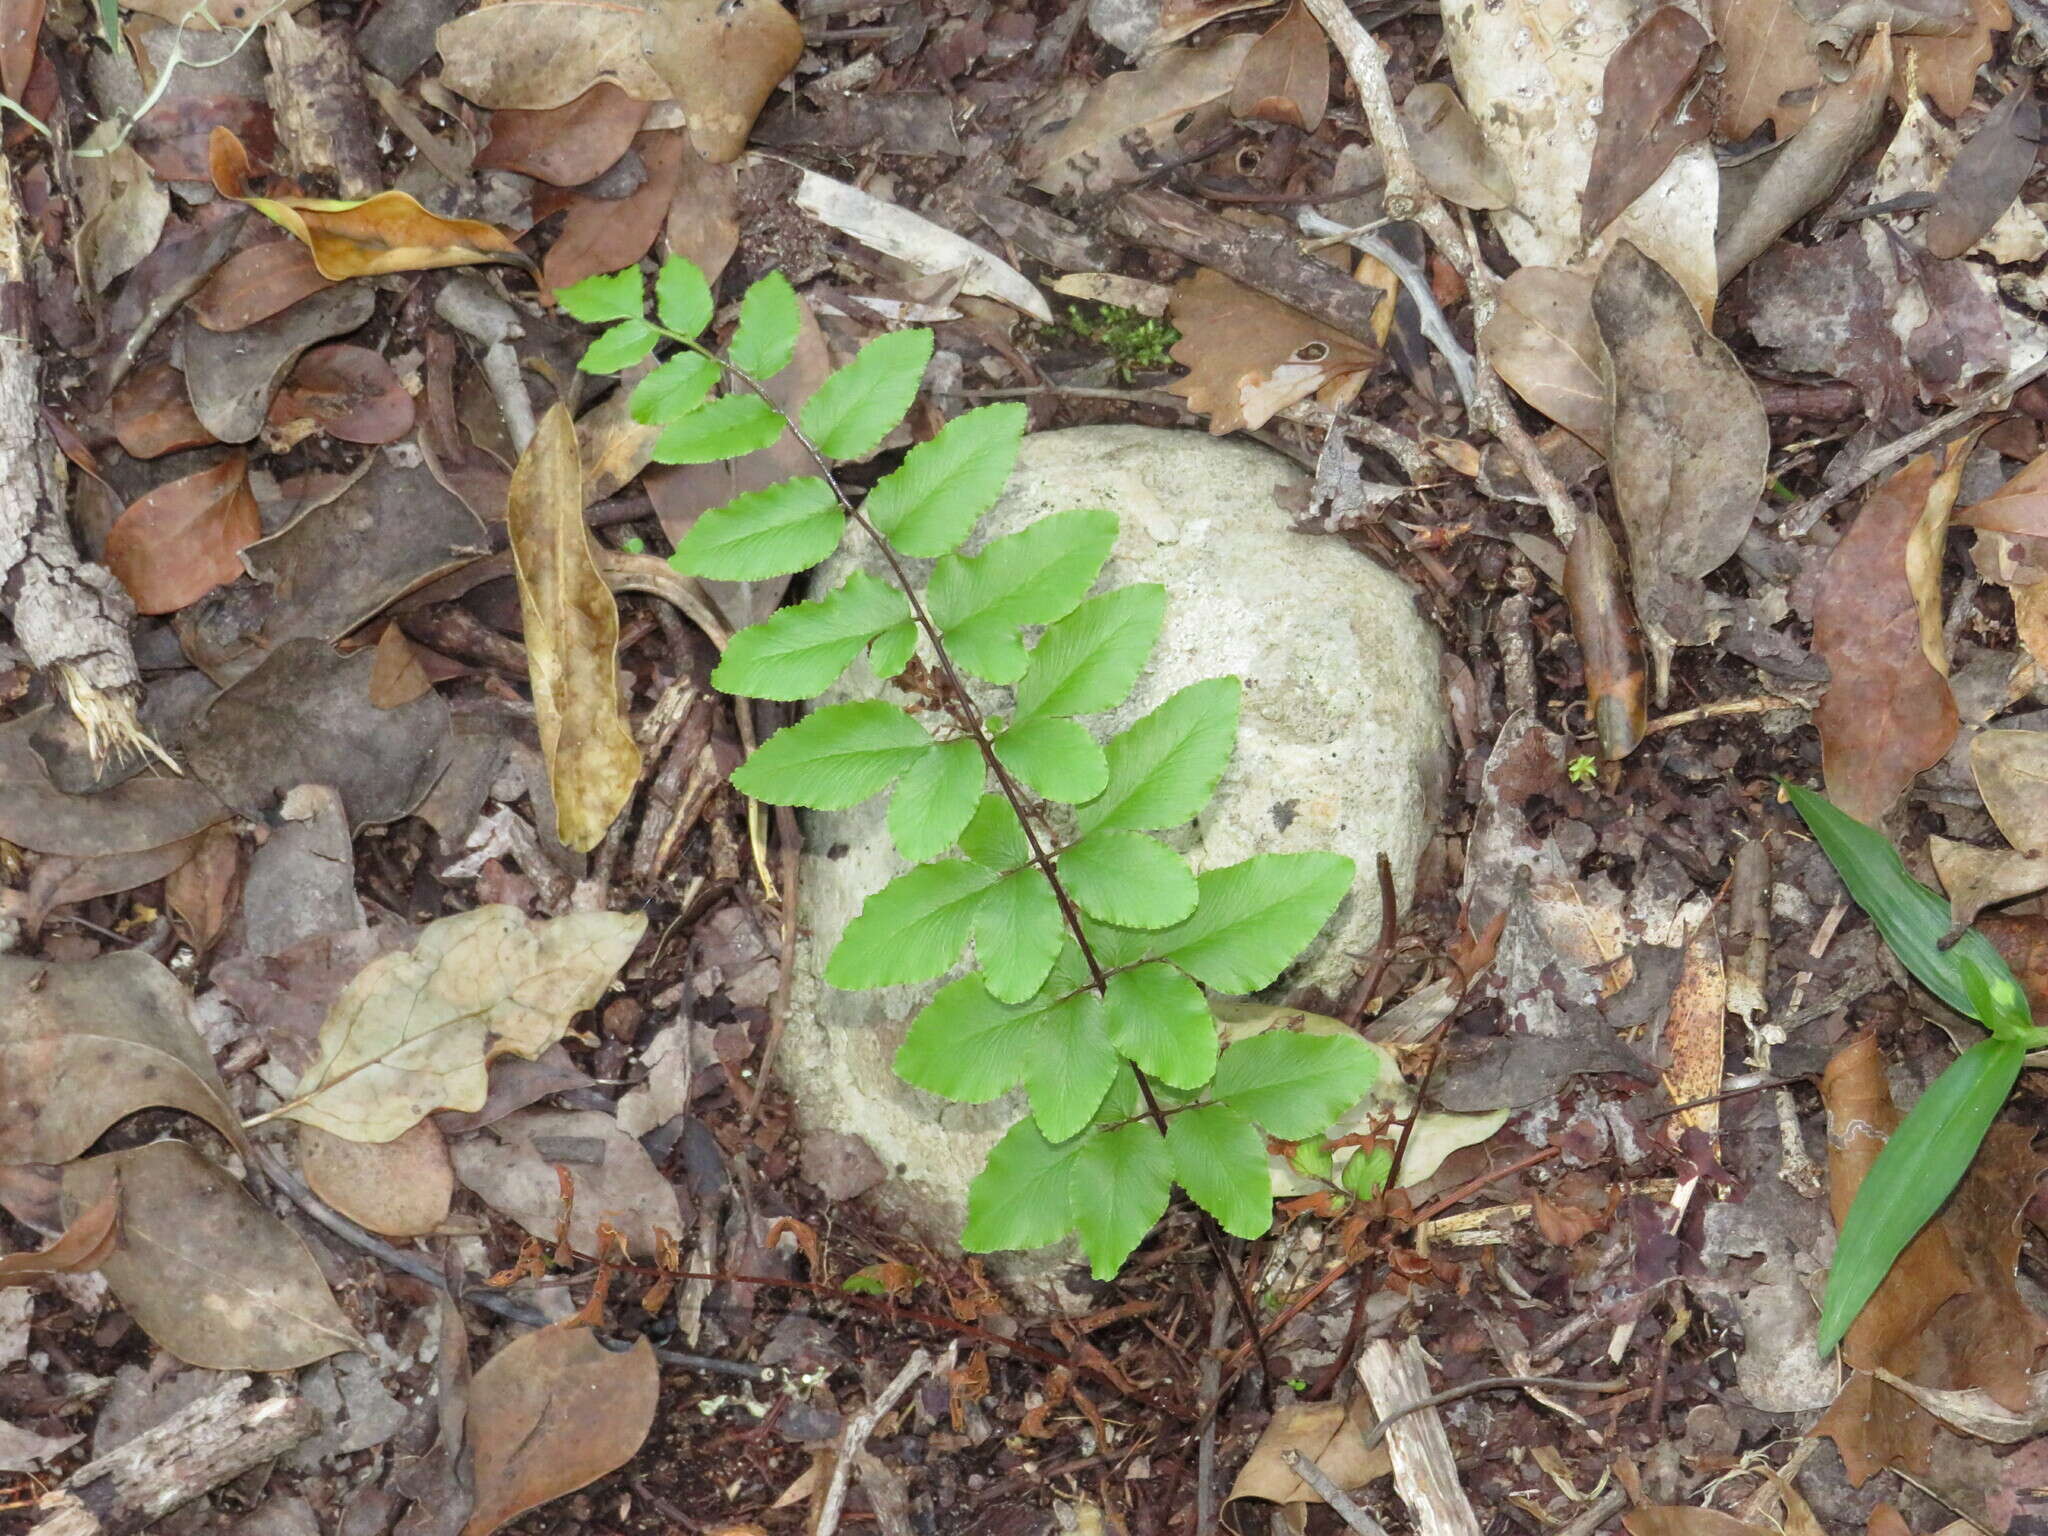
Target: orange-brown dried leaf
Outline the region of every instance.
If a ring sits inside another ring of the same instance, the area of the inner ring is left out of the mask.
[[[101,1197],[79,1213],[58,1237],[41,1250],[0,1256],[0,1287],[25,1285],[56,1274],[74,1274],[97,1268],[116,1244],[119,1207],[119,1181],[115,1178]]]
[[[192,857],[166,877],[165,904],[178,920],[192,948],[203,955],[216,944],[237,910],[242,884],[241,843],[225,822],[199,835]]]
[[[114,434],[123,449],[137,459],[150,459],[217,441],[199,420],[191,404],[183,373],[166,362],[136,370],[116,389],[109,406]]]
[[[1329,104],[1330,57],[1328,37],[1302,0],[1294,0],[1285,13],[1258,41],[1246,56],[1231,96],[1231,111],[1235,116],[1285,124],[1313,133],[1320,126]]]
[[[1766,120],[1772,121],[1777,138],[1783,142],[1809,118],[1824,80],[1812,25],[1791,0],[1707,0],[1708,21],[1725,58],[1716,128],[1728,140],[1746,139]]]
[[[779,83],[796,65],[804,49],[802,26],[778,0],[653,0],[642,31],[642,53],[656,75],[666,82],[683,110],[692,141],[704,158],[720,165],[740,155],[756,118]]]
[[[1168,314],[1182,336],[1168,354],[1190,372],[1169,387],[1169,392],[1187,399],[1191,410],[1209,418],[1209,431],[1216,435],[1261,427],[1279,411],[1339,380],[1362,378],[1378,362],[1379,354],[1361,342],[1207,268],[1176,285]]]
[[[1619,551],[1601,516],[1584,518],[1567,553],[1563,587],[1581,655],[1589,706],[1602,756],[1611,762],[1626,757],[1641,742],[1647,727],[1647,681],[1642,644]]]
[[[559,187],[580,186],[596,178],[623,156],[650,111],[651,103],[635,99],[612,82],[599,82],[568,103],[544,110],[501,109],[490,115],[491,140],[475,159],[475,168],[509,170]]]
[[[211,468],[155,488],[126,508],[106,536],[105,561],[143,614],[162,614],[177,611],[243,574],[238,552],[262,537],[260,510],[247,481],[247,454],[236,451]]]
[[[301,300],[332,285],[316,266],[311,251],[297,239],[271,240],[232,255],[189,301],[188,307],[202,327],[220,333],[240,330],[276,315]]]
[[[1608,394],[1603,372],[1604,350],[1592,311],[1593,276],[1552,267],[1528,266],[1517,269],[1500,287],[1496,309],[1479,336],[1489,364],[1526,401],[1605,456],[1607,437]]]
[[[644,183],[625,198],[605,199],[575,195],[559,232],[544,258],[542,282],[550,290],[566,287],[594,274],[614,272],[636,263],[648,253],[667,220],[681,176],[684,156],[691,150],[680,130],[641,134],[636,142],[646,171]]]
[[[394,369],[380,354],[366,347],[342,343],[316,348],[303,357],[271,404],[267,419],[274,429],[309,420],[326,435],[351,444],[378,445],[394,442],[411,432],[417,415],[413,399]]]
[[[1774,1536],[1767,1527],[1749,1524],[1721,1511],[1690,1505],[1674,1506],[1649,1506],[1631,1510],[1622,1516],[1622,1523],[1631,1536]]]
[[[1699,1130],[1711,1139],[1719,1136],[1720,1104],[1695,1102],[1720,1093],[1724,1073],[1727,982],[1718,933],[1711,915],[1702,920],[1687,942],[1679,977],[1670,1001],[1664,1043],[1666,1064],[1661,1077],[1672,1103],[1693,1105],[1674,1116],[1675,1128]]]
[[[369,700],[376,708],[387,709],[400,707],[421,697],[433,686],[415,651],[396,622],[386,624],[376,648],[369,685]]]
[[[1895,36],[1893,45],[1897,55],[1892,82],[1892,97],[1902,110],[1909,105],[1914,82],[1952,120],[1963,116],[1972,103],[1977,75],[1995,51],[1993,34],[2012,27],[2012,14],[2007,0],[1966,0],[1970,19],[1951,36]]]
[[[2048,536],[2048,453],[2029,462],[2007,480],[1991,495],[1956,512],[1953,519],[1957,524],[1982,531],[2021,536]]]

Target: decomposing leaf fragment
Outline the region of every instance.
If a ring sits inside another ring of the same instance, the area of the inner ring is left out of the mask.
[[[117,388],[109,405],[114,433],[123,450],[138,459],[148,459],[216,441],[193,411],[182,372],[165,362],[136,370]]]
[[[158,487],[128,506],[106,536],[105,560],[143,615],[174,612],[243,574],[238,552],[262,537],[261,512],[248,483],[248,455],[235,451],[214,466]]]
[[[584,1253],[596,1252],[600,1221],[617,1229],[633,1257],[650,1261],[658,1252],[657,1230],[681,1231],[684,1219],[676,1188],[659,1170],[643,1147],[607,1112],[527,1109],[505,1116],[481,1134],[462,1138],[453,1148],[454,1174],[494,1209],[518,1222],[536,1237],[551,1238],[558,1228],[561,1204],[557,1163],[568,1168],[575,1190],[569,1228],[571,1244]],[[576,1146],[577,1160],[565,1162],[560,1147]]]
[[[601,81],[562,105],[538,111],[503,108],[491,114],[490,140],[474,162],[479,169],[505,169],[561,187],[577,187],[594,179],[622,158],[648,114],[649,102],[635,98],[609,81]]]
[[[575,426],[565,405],[557,404],[547,412],[513,473],[507,500],[507,523],[518,582],[539,732],[556,804],[558,834],[565,846],[582,851],[595,847],[627,803],[638,780],[642,761],[619,699],[617,680],[618,616],[616,602],[599,568],[583,515],[582,480]]]
[[[62,1234],[40,1250],[0,1256],[0,1287],[29,1284],[55,1274],[75,1274],[98,1268],[115,1244],[120,1201],[118,1182],[113,1182],[100,1197],[69,1220]]]
[[[2048,888],[2048,856],[2009,849],[1984,848],[1936,836],[1929,838],[1929,852],[1942,887],[1950,899],[1952,920],[1958,924],[1971,924],[1985,907],[1998,905]],[[1989,802],[1991,791],[1984,788],[1984,772],[1978,769],[1979,788]]]
[[[516,1338],[475,1373],[468,1392],[468,1439],[474,1454],[475,1505],[461,1536],[488,1536],[522,1512],[582,1487],[631,1460],[652,1428],[661,1376],[651,1342],[642,1336],[626,1351],[610,1350],[592,1329],[564,1324]]]
[[[370,445],[394,442],[411,432],[415,418],[415,403],[389,362],[377,351],[348,343],[318,347],[301,358],[285,385],[271,403],[268,418],[274,429],[305,421],[338,441]]]
[[[428,926],[412,948],[382,956],[365,967],[345,989],[321,1027],[319,1055],[296,1084],[291,1100],[271,1114],[317,1126],[347,1138],[376,1142],[396,1139],[433,1109],[477,1110],[486,1102],[489,1060],[506,1053],[533,1059],[563,1035],[573,1014],[595,1005],[646,929],[644,914],[576,913],[535,924],[513,907],[494,904],[444,918]]]
[[[1374,1417],[1369,1400],[1360,1392],[1350,1402],[1286,1403],[1275,1413],[1232,1485],[1225,1504],[1249,1497],[1284,1504],[1320,1504],[1322,1498],[1296,1475],[1284,1457],[1291,1450],[1313,1463],[1339,1488],[1349,1492],[1391,1472],[1391,1461],[1383,1444],[1367,1449],[1363,1439]]]
[[[1881,11],[1892,13],[1897,37],[1893,95],[1903,109],[1911,85],[1917,85],[1952,121],[1965,115],[1972,103],[1978,72],[1992,57],[1995,33],[2010,29],[2013,19],[2008,0],[1961,0],[1945,5],[1929,2],[1919,6],[1885,5]]]
[[[1191,409],[1208,417],[1211,434],[1258,429],[1283,408],[1326,389],[1356,389],[1379,356],[1355,339],[1204,267],[1176,286],[1168,312],[1181,335],[1168,354],[1190,372],[1167,388],[1188,400]]]
[[[1606,66],[1597,134],[1581,214],[1581,230],[1588,240],[1594,237],[1658,179],[1679,151],[1708,137],[1713,123],[1700,97],[1701,72],[1713,40],[1693,16],[1677,5],[1664,5],[1651,12],[1610,57]]]
[[[1231,94],[1231,110],[1235,116],[1287,124],[1313,134],[1320,125],[1328,105],[1330,66],[1329,39],[1302,0],[1293,0],[1288,9],[1248,52]]]

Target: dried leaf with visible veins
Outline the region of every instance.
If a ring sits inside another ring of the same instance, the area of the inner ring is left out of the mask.
[[[435,44],[442,60],[441,84],[483,107],[542,111],[566,104],[607,80],[635,99],[652,103],[669,98],[672,92],[644,54],[639,30],[646,17],[645,6],[625,0],[503,0],[460,16],[438,28]]]
[[[1674,1103],[1693,1105],[1674,1117],[1682,1127],[1703,1132],[1713,1145],[1720,1126],[1720,1104],[1694,1102],[1720,1093],[1724,1070],[1727,982],[1718,932],[1711,913],[1703,918],[1686,942],[1680,974],[1670,1001],[1664,1042],[1668,1064],[1660,1074],[1665,1090]]]
[[[338,441],[370,445],[394,442],[411,432],[416,416],[413,399],[388,361],[377,351],[349,344],[336,344],[313,349],[302,358],[271,405],[267,418],[274,429],[305,421]]]
[[[1479,336],[1487,358],[1501,378],[1529,403],[1605,456],[1607,444],[1608,392],[1604,377],[1605,353],[1592,312],[1593,277],[1559,268],[1524,266],[1509,276],[1498,292],[1496,309]]]
[[[1319,1467],[1339,1488],[1354,1489],[1387,1474],[1392,1465],[1384,1445],[1365,1448],[1364,1436],[1374,1416],[1364,1394],[1356,1394],[1348,1405],[1333,1402],[1285,1404],[1273,1415],[1232,1486],[1225,1504],[1249,1497],[1280,1504],[1319,1503],[1323,1501],[1290,1467],[1283,1453],[1292,1450]]]
[[[123,449],[137,459],[149,459],[215,442],[213,434],[200,422],[192,406],[182,372],[166,362],[136,370],[116,390],[109,405],[114,434]]]
[[[80,1273],[98,1268],[112,1249],[116,1239],[116,1221],[119,1211],[119,1190],[116,1182],[98,1199],[71,1219],[60,1236],[40,1250],[0,1256],[0,1287],[26,1285],[52,1275]]]
[[[433,1109],[477,1110],[487,1099],[489,1060],[508,1053],[532,1059],[561,1038],[574,1014],[595,1005],[646,929],[644,914],[577,913],[533,924],[517,909],[497,904],[442,918],[425,929],[412,949],[382,956],[365,967],[342,993],[321,1027],[319,1056],[298,1081],[291,1100],[268,1116],[294,1119],[358,1141],[394,1141]]]
[[[640,45],[649,65],[681,105],[695,147],[712,164],[728,163],[740,156],[758,114],[778,84],[794,68],[804,49],[801,25],[777,0],[652,0],[641,28]]]
[[[1191,410],[1208,417],[1211,434],[1258,429],[1280,410],[1329,386],[1355,384],[1377,363],[1379,355],[1355,339],[1204,267],[1176,286],[1168,314],[1182,336],[1168,354],[1190,372],[1169,386],[1167,392],[1187,398]]]
[[[1060,195],[1107,192],[1141,178],[1156,160],[1171,159],[1212,134],[1256,37],[1244,33],[1208,49],[1176,48],[1159,53],[1139,68],[1114,73],[1093,86],[1081,108],[1040,142],[1026,146],[1023,168],[1035,187]]]
[[[1246,56],[1231,95],[1231,109],[1235,116],[1287,124],[1313,134],[1320,125],[1328,106],[1330,59],[1328,37],[1301,0],[1294,0],[1282,17],[1263,35]]]
[[[1909,82],[1915,82],[1952,121],[1965,115],[1972,102],[1978,71],[1989,61],[1995,48],[1992,34],[2012,27],[2012,14],[2007,0],[1965,0],[1956,9],[1967,11],[1967,23],[1954,27],[1948,35],[1907,35],[1914,29],[1900,26],[1892,88],[1893,99],[1903,108],[1907,105]]]
[[[1940,883],[1950,898],[1952,920],[1959,925],[1974,922],[1982,910],[2048,888],[2048,857],[2009,849],[1989,849],[1936,836],[1929,839],[1929,850]],[[1984,789],[1980,771],[1979,788]]]
[[[2009,729],[1981,731],[1971,743],[1971,766],[1988,815],[2014,849],[2028,856],[2048,855],[2048,734],[2027,730]]]
[[[1658,179],[1680,149],[1708,138],[1713,124],[1699,98],[1702,66],[1713,40],[1694,17],[1675,5],[1664,5],[1651,13],[1607,60],[1595,147],[1581,211],[1581,232],[1590,241]]]
[[[1716,127],[1726,140],[1746,140],[1766,119],[1772,122],[1779,140],[1785,140],[1806,122],[1824,80],[1812,25],[1791,0],[1707,0],[1708,20],[1726,59]]]
[[[185,306],[202,328],[218,332],[233,332],[270,318],[331,284],[320,272],[309,249],[297,239],[279,239],[240,251],[230,257]]]

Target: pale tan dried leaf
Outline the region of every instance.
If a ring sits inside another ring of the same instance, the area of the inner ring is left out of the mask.
[[[426,928],[413,948],[382,956],[363,969],[342,993],[322,1025],[318,1057],[296,1085],[291,1099],[269,1117],[291,1118],[357,1141],[391,1141],[435,1109],[477,1110],[487,1099],[487,1062],[506,1053],[533,1059],[562,1036],[574,1014],[595,1005],[646,929],[644,914],[577,913],[532,923],[516,908],[495,904],[441,919]]]
[[[1476,210],[1501,209],[1513,204],[1515,187],[1512,175],[1489,146],[1477,123],[1449,85],[1428,81],[1412,90],[1403,102],[1402,111],[1411,152],[1418,170],[1433,191],[1450,202]]]
[[[1050,284],[1055,293],[1091,302],[1114,305],[1154,317],[1165,316],[1173,291],[1171,286],[1113,273],[1097,272],[1065,273]]]
[[[387,623],[376,647],[368,691],[370,704],[381,709],[397,708],[412,702],[430,691],[432,685],[416,653],[397,623]]]
[[[557,1229],[561,1205],[557,1162],[568,1168],[574,1189],[569,1239],[579,1252],[595,1253],[600,1222],[607,1222],[620,1233],[633,1257],[650,1261],[658,1254],[657,1228],[675,1234],[683,1229],[683,1215],[675,1186],[662,1174],[639,1143],[607,1112],[525,1109],[506,1116],[478,1134],[461,1138],[452,1149],[454,1175],[491,1207],[521,1224],[534,1236],[551,1240]],[[573,1143],[581,1146],[578,1161],[564,1163],[559,1147]]]
[[[543,1329],[514,1340],[477,1371],[469,1386],[467,1433],[474,1458],[475,1505],[461,1536],[487,1536],[521,1513],[582,1487],[632,1460],[651,1430],[660,1387],[660,1371],[650,1341],[642,1336],[627,1350],[612,1352],[590,1328],[562,1326]]]
[[[668,99],[672,91],[643,52],[640,30],[647,18],[646,7],[623,0],[502,0],[464,14],[438,28],[436,43],[442,62],[441,84],[483,107],[540,111],[567,104],[600,82],[610,81],[636,100],[652,102]]]
[[[649,65],[681,105],[695,147],[712,164],[729,163],[740,155],[757,116],[777,85],[794,68],[803,51],[803,32],[795,17],[776,0],[652,0],[640,34],[640,46]]]
[[[2027,730],[2009,729],[1981,731],[1971,743],[1971,766],[1988,815],[2014,849],[2032,858],[2048,854],[2048,734]]]
[[[583,852],[595,847],[629,801],[640,775],[641,758],[620,700],[617,674],[618,616],[615,599],[598,566],[592,539],[583,519],[582,473],[575,426],[565,405],[558,403],[544,415],[508,483],[506,520],[519,591],[538,728],[556,805],[557,834],[565,846]]]
[[[1911,529],[1905,548],[1905,573],[1915,601],[1922,650],[1930,666],[1945,676],[1949,670],[1942,606],[1941,573],[1950,518],[1959,491],[1962,472],[1982,430],[1982,426],[1951,446],[1920,517]]]
[[[83,216],[71,244],[80,281],[92,295],[102,291],[156,248],[170,213],[170,193],[131,144],[124,143],[121,126],[110,119],[101,123],[81,147],[88,152],[72,159]]]
[[[436,1123],[428,1118],[392,1141],[373,1143],[339,1137],[308,1123],[296,1127],[299,1168],[309,1187],[330,1206],[368,1230],[396,1238],[431,1235],[447,1217],[455,1189],[455,1177],[446,1140]]]
[[[1209,418],[1209,431],[1216,435],[1259,428],[1281,410],[1338,380],[1363,376],[1376,364],[1379,355],[1349,336],[1208,269],[1202,269],[1176,286],[1168,314],[1182,336],[1168,354],[1190,373],[1167,388],[1188,400],[1190,409]]]
[[[1322,1498],[1293,1472],[1284,1456],[1292,1450],[1318,1466],[1338,1488],[1348,1492],[1391,1473],[1391,1460],[1383,1443],[1366,1450],[1364,1436],[1376,1417],[1362,1392],[1347,1405],[1333,1402],[1285,1404],[1274,1414],[1232,1486],[1225,1503],[1250,1498],[1285,1504],[1322,1504]]]
[[[188,942],[203,956],[220,938],[237,911],[242,885],[241,841],[228,825],[214,826],[194,840],[192,855],[165,879],[165,904],[177,919]]]
[[[1953,921],[1958,924],[1971,924],[1985,907],[1995,906],[2048,888],[2048,856],[2009,849],[1988,849],[1934,835],[1929,841],[1929,849],[1940,883],[1949,896]]]
[[[97,1199],[70,1219],[61,1235],[39,1251],[0,1255],[0,1287],[26,1285],[56,1274],[76,1274],[98,1268],[115,1244],[120,1198],[117,1180]]]
[[[1262,36],[1247,55],[1231,94],[1231,110],[1235,116],[1287,124],[1313,134],[1327,112],[1331,61],[1328,38],[1302,0],[1294,0],[1282,17]]]
[[[2048,1430],[2048,1373],[2035,1378],[2026,1408],[2016,1411],[2007,1407],[1985,1389],[1948,1390],[1920,1385],[1881,1367],[1874,1373],[1881,1381],[1902,1392],[1953,1429],[1993,1443],[2013,1444],[2032,1439]]]
[[[1630,1510],[1622,1516],[1622,1523],[1631,1536],[1775,1536],[1768,1528],[1749,1524],[1723,1512],[1698,1506],[1680,1505],[1676,1506],[1647,1506]]]
[[[2013,15],[2007,0],[1965,0],[1968,24],[1954,29],[1951,35],[1903,35],[1907,29],[1900,26],[1892,88],[1893,98],[1904,108],[1910,81],[1916,83],[1951,120],[1964,116],[1972,103],[1977,75],[1995,51],[1993,33],[2010,29]]]
[[[1593,276],[1550,267],[1523,267],[1512,273],[1499,290],[1496,309],[1479,337],[1488,360],[1506,383],[1532,405],[1605,456],[1607,441],[1608,396],[1603,371],[1606,356],[1592,312]]]
[[[1208,135],[1227,114],[1226,100],[1257,37],[1244,33],[1205,49],[1182,47],[1162,51],[1140,67],[1110,75],[1095,86],[1078,113],[1027,150],[1025,168],[1035,186],[1060,195],[1107,192],[1143,177],[1154,154],[1168,159]]]

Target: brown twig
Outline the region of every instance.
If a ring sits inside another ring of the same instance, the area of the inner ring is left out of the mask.
[[[1574,1390],[1604,1394],[1624,1390],[1631,1384],[1625,1379],[1589,1382],[1571,1378],[1535,1375],[1489,1377],[1460,1384],[1400,1405],[1384,1413],[1364,1436],[1364,1447],[1369,1450],[1377,1446],[1384,1438],[1390,1425],[1407,1414],[1445,1405],[1483,1392],[1526,1388]]]

